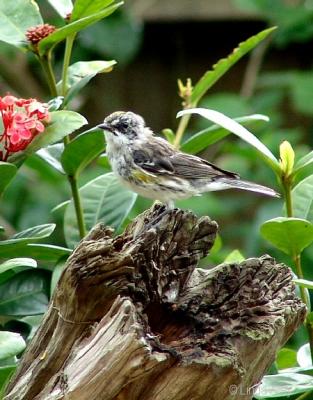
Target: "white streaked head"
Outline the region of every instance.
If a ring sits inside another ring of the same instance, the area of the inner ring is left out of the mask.
[[[102,129],[103,129],[106,135],[107,141],[110,142],[116,146],[121,146],[133,142],[137,140],[141,140],[152,134],[149,128],[146,128],[144,119],[140,116],[132,112],[123,112],[119,111],[109,115],[105,118],[103,123],[97,126]]]

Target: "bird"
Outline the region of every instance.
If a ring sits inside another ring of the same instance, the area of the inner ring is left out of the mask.
[[[272,189],[249,181],[241,180],[238,174],[223,169],[197,156],[185,153],[177,149],[165,139],[155,135],[151,129],[147,127],[144,119],[140,116],[131,111],[117,111],[106,117],[97,127],[103,130],[106,138],[106,152],[113,172],[127,188],[146,198],[157,200],[163,203],[170,209],[174,208],[175,201],[190,198],[207,192],[228,189],[237,189],[255,192],[274,197],[279,197],[278,193]]]

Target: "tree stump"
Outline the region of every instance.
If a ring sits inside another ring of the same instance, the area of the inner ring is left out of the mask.
[[[252,399],[251,388],[258,384],[275,358],[275,354],[305,318],[305,305],[296,297],[290,269],[267,255],[246,260],[240,263],[223,264],[208,270],[196,268],[199,259],[207,254],[214,242],[218,225],[207,217],[198,218],[192,213],[176,209],[166,212],[163,206],[157,204],[130,224],[123,234],[113,238],[112,230],[102,225],[97,225],[73,252],[61,277],[43,321],[22,359],[20,365],[7,390],[6,400],[47,400],[56,399],[79,400],[201,400]],[[241,389],[241,393],[234,394],[232,384]]]

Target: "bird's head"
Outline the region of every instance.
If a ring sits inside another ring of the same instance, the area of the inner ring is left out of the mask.
[[[145,123],[144,119],[140,116],[130,111],[126,112],[122,112],[118,111],[111,114],[105,118],[102,124],[98,125],[98,127],[104,130],[107,138],[107,140],[111,141],[115,143],[126,144],[133,141],[144,138],[149,133],[149,129],[145,127]]]

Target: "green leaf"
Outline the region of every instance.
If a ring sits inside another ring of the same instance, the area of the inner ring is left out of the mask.
[[[26,348],[26,344],[23,338],[20,334],[14,332],[4,331],[0,331],[0,360],[3,360],[7,358],[12,357],[20,353]]]
[[[69,89],[65,97],[64,101],[64,105],[67,105],[76,95],[83,87],[87,85],[90,80],[95,76],[100,73],[105,73],[111,71],[116,62],[114,59],[110,61],[81,61],[76,63],[72,65],[68,68],[68,75],[67,84]],[[58,82],[58,87],[62,87],[62,81]]]
[[[297,361],[301,368],[302,367],[310,367],[312,366],[312,362],[310,350],[310,345],[311,344],[307,343],[300,347],[300,348],[297,353]]]
[[[44,225],[39,225],[28,229],[21,232],[11,237],[11,239],[0,241],[0,257],[7,257],[7,251],[11,249],[15,251],[19,248],[24,246],[29,243],[48,237],[49,237],[55,228],[55,224],[42,224]]]
[[[0,194],[3,192],[10,182],[15,175],[17,171],[17,167],[13,164],[5,162],[0,161]]]
[[[56,286],[65,267],[66,259],[67,258],[63,258],[56,264],[53,270],[50,286],[50,291],[51,295],[53,293]]]
[[[111,6],[104,9],[99,12],[75,21],[68,24],[58,29],[50,35],[40,41],[38,48],[40,56],[44,55],[53,47],[58,43],[64,40],[69,36],[75,34],[81,30],[94,23],[106,17],[114,12],[118,8],[124,3],[120,2],[114,4]]]
[[[25,153],[30,154],[37,151],[41,148],[45,147],[59,141],[69,134],[75,131],[84,125],[87,124],[87,120],[83,116],[76,112],[72,111],[63,111],[59,111],[51,112],[51,120],[49,124],[46,128],[44,132],[36,136],[29,146],[26,148]]]
[[[311,175],[301,181],[292,191],[292,196],[293,212],[295,217],[305,219],[313,223],[313,175]]]
[[[184,115],[193,114],[198,114],[236,135],[251,145],[258,150],[261,154],[266,159],[273,169],[275,171],[280,171],[279,163],[275,157],[267,147],[263,143],[244,127],[234,120],[217,111],[208,109],[197,108],[180,111],[176,116],[180,117]]]
[[[313,224],[308,221],[303,219],[278,217],[265,222],[261,227],[260,231],[263,237],[270,242],[276,247],[289,255],[293,256],[301,253],[303,249],[310,245],[313,241]]]
[[[238,249],[236,249],[229,253],[223,262],[226,263],[235,263],[244,261],[245,259],[244,257]]]
[[[84,216],[87,230],[90,230],[93,226],[99,222],[103,222],[108,225],[116,229],[120,227],[126,217],[133,206],[136,199],[137,195],[121,186],[118,180],[113,173],[107,173],[96,178],[88,183],[80,189],[81,200],[84,207]],[[72,200],[65,212],[64,223],[65,235],[66,241],[69,247],[74,247],[79,240],[76,218]]]
[[[262,31],[256,35],[251,37],[245,41],[239,44],[239,46],[226,58],[220,60],[214,65],[212,70],[206,72],[194,87],[192,92],[191,99],[191,103],[195,107],[201,98],[207,91],[210,88],[236,63],[247,53],[253,49],[271,33],[277,28],[273,27]]]
[[[66,18],[69,14],[71,14],[73,7],[72,1],[70,0],[48,0],[48,1],[51,5],[57,12],[62,18]]]
[[[263,377],[261,385],[255,390],[254,397],[259,400],[264,399],[272,399],[282,397],[290,396],[305,392],[313,389],[313,377],[306,375],[302,374],[290,373],[281,373],[276,375],[267,375]]]
[[[276,359],[277,368],[281,370],[282,369],[291,368],[297,366],[297,353],[295,350],[287,348],[283,348],[279,350],[277,354]]]
[[[181,150],[190,154],[196,154],[218,141],[229,135],[231,133],[229,130],[222,128],[218,125],[213,125],[197,133],[190,138],[185,141],[181,146]],[[268,116],[257,114],[236,118],[233,120],[245,126],[253,126],[256,122],[260,121],[264,121],[268,122],[269,120]]]
[[[50,236],[54,230],[56,225],[52,223],[50,224],[44,224],[32,227],[20,232],[13,235],[11,240],[15,242],[17,241],[24,240],[22,241],[27,240],[27,241],[40,239],[45,238]],[[5,241],[8,242],[9,240]]]
[[[61,211],[65,211],[65,209],[70,202],[70,200],[67,200],[57,205],[52,209],[51,208],[51,213],[53,213],[63,210]]]
[[[40,270],[28,270],[16,274],[11,278],[0,284],[0,315],[21,316],[33,315],[40,314],[45,312],[48,304],[48,300],[50,276],[46,271]]]
[[[63,153],[64,149],[64,144],[62,143],[56,143],[56,144],[48,146],[37,151],[36,154],[38,156],[60,173],[65,174],[64,170],[60,161],[61,155]]]
[[[313,281],[308,280],[304,279],[294,279],[293,282],[298,285],[305,288],[310,289],[312,289],[313,291]]]
[[[112,170],[111,167],[110,162],[109,162],[107,154],[101,154],[97,160],[97,164],[102,166],[107,172],[110,172]]]
[[[299,173],[302,169],[308,166],[313,163],[313,151],[311,151],[311,152],[304,156],[297,162],[295,166],[294,173],[295,174]]]
[[[170,129],[167,128],[162,130],[162,133],[165,137],[169,143],[173,144],[175,140],[175,133]]]
[[[78,136],[73,140],[66,146],[61,158],[61,161],[64,169],[68,175],[77,176],[81,173],[84,168],[105,150],[105,141],[103,131],[96,130],[87,133],[83,133]]]
[[[26,38],[25,33],[29,27],[35,26],[43,23],[37,3],[31,0],[15,0],[13,1],[0,1],[0,41],[2,41],[18,47],[25,47]]]
[[[18,366],[14,364],[10,364],[12,365],[0,366],[0,398],[4,398],[4,393],[5,387],[10,378],[13,374],[17,367]]]
[[[92,15],[101,11],[106,7],[111,4],[115,0],[76,0],[74,4],[74,7],[71,16],[71,21],[73,21]]]
[[[36,268],[37,266],[37,261],[31,258],[14,258],[9,260],[8,260],[0,264],[0,273],[2,273],[8,270],[13,269],[17,267],[27,267]]]
[[[71,254],[72,250],[67,248],[53,245],[46,244],[30,243],[19,243],[17,244],[13,244],[6,246],[0,246],[0,253],[1,257],[12,257],[16,256],[17,249],[19,253],[25,257],[31,257],[37,260],[47,261],[53,263],[55,263],[60,257],[67,256]]]

